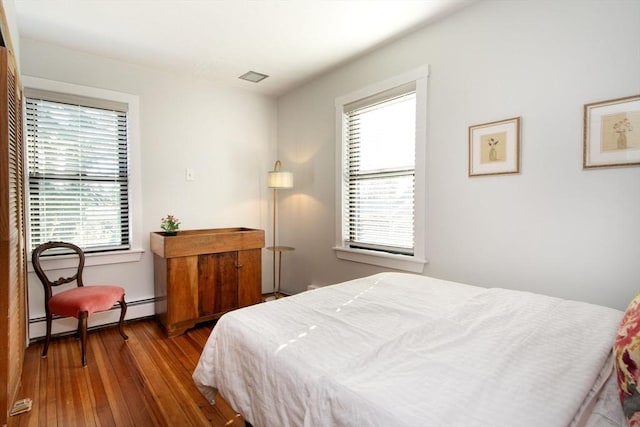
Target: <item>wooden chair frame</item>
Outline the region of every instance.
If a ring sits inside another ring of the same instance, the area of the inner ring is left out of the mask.
[[[49,242],[39,246],[32,251],[32,262],[35,273],[43,285],[45,298],[46,326],[46,337],[41,357],[46,359],[51,336],[53,314],[50,309],[49,302],[53,295],[53,288],[62,285],[76,281],[78,287],[84,287],[82,275],[85,263],[85,256],[83,250],[79,247],[71,243],[63,242]],[[61,277],[52,281],[40,265],[40,256],[46,251],[52,249],[66,249],[77,255],[79,259],[75,274],[69,277]],[[77,316],[78,321],[77,332],[81,342],[82,366],[86,366],[86,352],[88,311],[80,311]],[[123,294],[121,299],[117,301],[121,308],[121,312],[118,327],[119,333],[125,341],[128,340],[128,336],[124,333],[123,324],[127,309],[127,305]]]

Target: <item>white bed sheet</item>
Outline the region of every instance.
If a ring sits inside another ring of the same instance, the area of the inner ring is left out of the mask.
[[[227,313],[215,326],[192,377],[200,389],[212,401],[216,388],[254,427],[283,426],[567,426],[582,418],[578,411],[588,406],[583,401],[604,368],[622,312],[604,307],[516,291],[482,288],[415,275],[396,273],[383,273]]]
[[[629,427],[623,412],[619,396],[619,388],[617,383],[617,379],[612,366],[611,373],[600,391],[594,396],[596,399],[593,403],[592,407],[588,412],[585,423],[585,427]]]

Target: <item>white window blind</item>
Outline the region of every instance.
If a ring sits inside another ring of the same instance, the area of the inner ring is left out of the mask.
[[[44,91],[26,89],[26,122],[29,205],[29,224],[31,249],[42,243],[54,240],[73,242],[89,252],[129,249],[129,226],[127,104]]]
[[[408,255],[414,255],[415,174],[416,96],[414,82],[344,105],[346,145],[345,168],[347,172],[345,209],[347,245],[352,248],[373,250]]]

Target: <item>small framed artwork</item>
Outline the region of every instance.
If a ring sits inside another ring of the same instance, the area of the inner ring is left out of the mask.
[[[640,165],[640,95],[627,97],[584,105],[584,133],[583,168],[591,168]]]
[[[476,125],[469,126],[469,176],[508,174],[519,173],[520,161],[520,116],[509,119]]]

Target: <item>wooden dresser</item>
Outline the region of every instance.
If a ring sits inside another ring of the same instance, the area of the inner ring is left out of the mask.
[[[181,231],[175,236],[166,236],[160,232],[150,232],[151,249],[154,255],[155,312],[159,322],[169,337],[179,335],[200,322],[218,318],[227,311],[261,302],[261,249],[265,246],[264,230],[244,228],[224,228],[222,229],[190,230]]]

